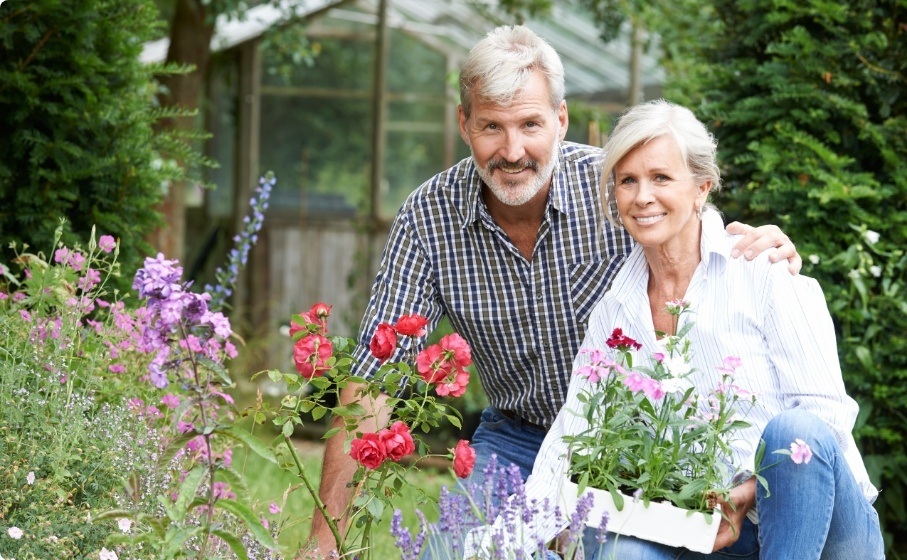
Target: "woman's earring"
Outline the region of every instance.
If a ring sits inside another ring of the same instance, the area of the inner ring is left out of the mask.
[[[702,205],[697,207],[697,216],[701,221],[705,209],[705,205]]]

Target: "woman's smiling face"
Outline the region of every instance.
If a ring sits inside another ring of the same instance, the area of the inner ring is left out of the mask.
[[[697,215],[698,208],[704,204],[711,184],[707,181],[697,185],[684,160],[676,141],[668,134],[637,146],[626,154],[614,167],[615,195],[619,213],[624,227],[637,242],[647,248],[661,247],[669,250],[674,246],[687,248],[691,242],[698,245],[700,222]]]

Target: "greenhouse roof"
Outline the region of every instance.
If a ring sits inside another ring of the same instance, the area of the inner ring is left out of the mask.
[[[630,49],[628,34],[626,28],[617,40],[604,44],[599,37],[599,31],[589,14],[569,2],[556,2],[549,17],[526,20],[525,24],[549,42],[561,56],[565,67],[567,95],[591,95],[606,91],[628,89]],[[430,46],[447,53],[457,60],[464,58],[471,47],[494,27],[507,22],[496,8],[496,1],[436,0],[388,0],[387,26],[415,36]],[[370,24],[376,23],[380,0],[295,0],[285,2],[283,9],[268,4],[249,9],[242,20],[219,20],[212,46],[215,51],[225,50],[260,36],[266,29],[285,20],[289,7],[297,16],[310,17],[326,15],[333,20],[344,20]],[[645,54],[642,61],[643,85],[657,85],[663,80],[663,74],[654,57]],[[166,56],[168,39],[147,43],[142,57],[144,61],[163,61]]]

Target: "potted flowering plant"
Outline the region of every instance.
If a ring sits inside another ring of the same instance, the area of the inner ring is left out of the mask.
[[[610,510],[609,530],[704,552],[711,552],[718,525],[711,517],[720,497],[727,498],[735,471],[721,458],[731,456],[731,444],[737,431],[748,426],[743,418],[755,402],[754,396],[734,383],[734,370],[741,365],[738,357],[727,357],[717,367],[719,382],[709,394],[699,394],[689,379],[694,371],[690,364],[693,349],[688,335],[694,324],[689,320],[677,331],[681,316],[690,312],[690,303],[678,300],[667,303],[667,310],[673,317],[676,335],[660,333],[665,351],[653,354],[650,365],[634,365],[634,353],[642,347],[616,327],[607,342],[608,349],[584,349],[590,360],[574,373],[589,379],[589,386],[580,393],[581,413],[589,428],[576,435],[565,436],[569,451],[569,480],[563,492],[574,500],[579,492],[596,492],[596,507],[588,519],[600,519],[603,507]],[[677,512],[676,521],[652,521],[646,517],[667,508]],[[698,529],[690,529],[684,525],[692,522],[702,526]]]
[[[427,318],[416,314],[402,315],[394,324],[380,323],[370,343],[370,352],[383,364],[373,376],[366,378],[355,375],[352,370],[354,341],[348,338],[328,335],[328,320],[332,306],[317,302],[309,311],[291,317],[290,335],[293,339],[296,374],[267,371],[272,381],[285,381],[289,390],[272,421],[281,429],[290,461],[332,531],[339,557],[369,558],[372,528],[390,514],[388,506],[404,491],[416,490],[406,483],[407,474],[432,452],[422,436],[445,422],[460,429],[462,421],[459,411],[441,397],[459,397],[465,393],[470,378],[471,350],[465,340],[456,333],[447,335],[417,353],[412,350],[420,339],[426,336]],[[302,414],[308,414],[316,420],[328,415],[342,420],[342,426],[336,425],[324,434],[325,440],[344,430],[347,435],[348,454],[360,464],[353,479],[354,496],[343,515],[351,520],[348,527],[329,515],[310,477],[303,468],[290,438],[296,426],[302,423]],[[351,384],[362,385],[361,399],[375,398],[380,391],[392,396],[386,402],[392,413],[388,426],[375,432],[364,431],[359,427],[367,411],[360,404],[338,405],[340,391]],[[447,456],[457,477],[464,478],[471,473],[475,460],[475,452],[466,440],[460,440]],[[389,361],[399,347],[407,349],[401,361]]]

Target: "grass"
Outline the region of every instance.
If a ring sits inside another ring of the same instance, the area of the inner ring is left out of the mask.
[[[250,495],[260,511],[267,512],[272,501],[283,509],[279,515],[266,515],[272,525],[276,522],[280,524],[280,545],[287,550],[299,550],[309,538],[314,502],[299,476],[238,447],[234,451],[234,468],[245,474]],[[415,532],[420,524],[415,510],[420,509],[431,522],[437,519],[437,505],[424,499],[424,495],[436,500],[443,486],[453,487],[455,480],[450,471],[432,467],[411,470],[407,481],[413,487],[408,491],[404,491],[392,508],[401,510],[405,525]],[[372,558],[387,559],[399,557],[399,551],[390,532],[390,520],[392,512],[386,512],[382,523],[373,529]],[[322,449],[320,442],[302,440],[297,442],[297,451],[307,474],[317,487],[320,480]]]

